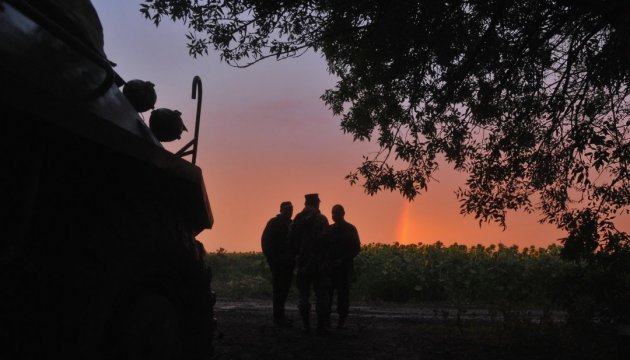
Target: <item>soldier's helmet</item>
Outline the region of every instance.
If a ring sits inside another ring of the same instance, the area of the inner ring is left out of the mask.
[[[151,114],[149,122],[150,128],[158,140],[162,142],[168,142],[180,139],[182,132],[187,130],[181,118],[181,112],[164,108],[160,108],[151,112]]]
[[[305,204],[308,205],[318,205],[321,201],[317,193],[314,193],[310,194],[306,194],[305,197]]]
[[[154,108],[157,98],[156,92],[154,88],[154,84],[150,82],[136,79],[126,82],[123,88],[123,93],[132,105],[136,111],[141,113]]]

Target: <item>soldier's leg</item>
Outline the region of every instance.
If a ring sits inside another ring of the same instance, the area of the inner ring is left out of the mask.
[[[338,299],[337,306],[337,310],[339,317],[337,328],[343,328],[349,312],[349,302],[350,280],[350,272],[343,272],[338,274],[337,281],[337,292]]]
[[[317,334],[324,335],[328,333],[327,327],[329,326],[330,314],[330,297],[331,279],[329,275],[323,276],[321,275],[317,277],[315,284],[316,310],[318,318],[317,329]]]
[[[331,277],[331,285],[329,289],[328,296],[329,294],[329,309],[331,313],[333,308],[334,303],[335,287],[335,274],[333,273]]]
[[[272,276],[272,286],[273,308],[273,314],[274,322],[278,320],[281,315],[280,302],[280,274],[281,272],[277,264],[270,265]]]
[[[286,325],[285,310],[285,305],[291,284],[293,267],[291,264],[286,263],[284,264],[277,264],[272,272],[273,276],[273,306],[274,322],[280,325]]]
[[[338,287],[338,272],[334,271],[333,271],[331,275],[331,286],[329,289],[329,313],[333,313],[333,307],[335,303],[335,297],[337,297],[337,312],[339,312],[338,307],[339,296]],[[330,321],[330,315],[329,317],[329,323]],[[330,323],[329,326],[330,328]]]
[[[283,269],[282,278],[280,286],[280,297],[282,309],[282,313],[284,317],[284,314],[286,301],[290,291],[293,275],[294,265],[291,263],[287,263],[283,265]]]
[[[298,272],[296,281],[299,295],[298,309],[299,309],[302,320],[303,326],[306,333],[310,333],[310,304],[309,300],[310,294],[311,281],[310,277],[306,274]]]

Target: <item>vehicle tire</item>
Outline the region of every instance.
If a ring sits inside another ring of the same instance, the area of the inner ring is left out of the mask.
[[[164,296],[157,294],[146,293],[127,303],[117,316],[111,329],[111,341],[107,344],[111,347],[106,351],[111,359],[136,359],[173,360],[182,358],[182,342],[179,315],[169,299]]]

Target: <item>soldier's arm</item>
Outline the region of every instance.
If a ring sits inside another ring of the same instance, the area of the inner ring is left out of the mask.
[[[288,244],[288,245],[292,252],[292,257],[295,257],[298,253],[300,244],[299,243],[299,238],[297,232],[297,227],[295,219],[294,220],[294,221],[290,223],[288,230],[286,242],[287,240]]]
[[[330,244],[331,226],[330,226],[327,218],[323,215],[321,215],[320,222],[321,220],[321,225],[320,236],[325,247],[328,248]]]
[[[269,220],[266,225],[261,238],[261,246],[263,254],[269,259],[273,258],[273,243],[272,245],[274,233],[273,224],[273,220]]]
[[[351,237],[351,258],[353,258],[357,256],[360,252],[361,243],[360,240],[359,236],[358,231],[355,226],[352,226]]]

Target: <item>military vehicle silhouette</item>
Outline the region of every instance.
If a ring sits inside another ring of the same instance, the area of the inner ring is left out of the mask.
[[[2,237],[0,254],[0,359],[49,358],[118,359],[197,359],[210,357],[213,326],[211,276],[204,264],[195,235],[213,226],[213,219],[200,168],[164,149],[119,89],[125,82],[112,68],[103,51],[102,28],[92,5],[86,0],[10,1],[0,1],[0,62],[1,190]]]

